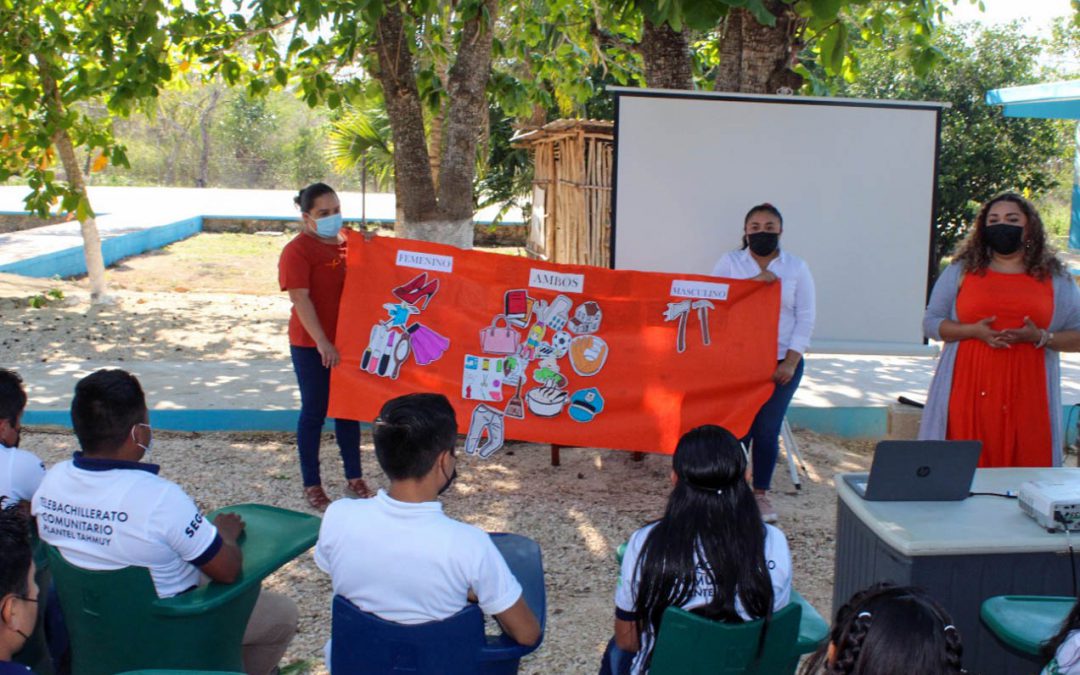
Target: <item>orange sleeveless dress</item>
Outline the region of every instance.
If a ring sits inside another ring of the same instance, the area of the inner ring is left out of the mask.
[[[1052,445],[1044,353],[1031,343],[1015,344],[1005,349],[994,349],[981,340],[967,339],[958,344],[949,404],[947,438],[957,440],[980,440],[983,444],[979,467],[1027,467],[1052,466]],[[988,270],[983,274],[966,274],[955,302],[958,320],[963,323],[972,323],[990,316],[997,317],[991,326],[996,330],[1021,327],[1026,316],[1042,329],[1050,324],[1053,311],[1053,287],[1050,278],[1040,282],[1028,274],[1006,274]]]

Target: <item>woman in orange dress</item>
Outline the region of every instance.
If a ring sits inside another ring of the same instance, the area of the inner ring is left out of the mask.
[[[926,336],[946,342],[935,373],[920,430],[920,438],[982,441],[981,467],[1058,466],[1062,465],[1062,413],[1058,352],[1080,350],[1080,291],[1048,243],[1040,217],[1030,202],[1012,192],[995,197],[981,208],[971,232],[958,248],[953,261],[936,282],[924,320]]]

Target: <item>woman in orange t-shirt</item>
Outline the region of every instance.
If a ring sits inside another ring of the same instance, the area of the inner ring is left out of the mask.
[[[953,263],[942,273],[934,288],[924,321],[925,334],[946,343],[933,380],[919,438],[982,441],[981,467],[1060,466],[1062,429],[1058,351],[1080,351],[1080,292],[1049,244],[1039,215],[1030,202],[1016,194],[1005,193],[984,204],[971,231],[958,248]]]
[[[319,464],[320,439],[328,407],[331,368],[338,365],[340,358],[334,344],[340,300],[345,280],[346,258],[346,239],[341,232],[342,224],[340,201],[333,189],[322,183],[315,183],[303,189],[294,200],[301,212],[301,232],[284,247],[279,262],[279,281],[281,289],[288,292],[292,305],[289,327],[290,351],[301,394],[301,409],[297,426],[297,439],[305,497],[313,508],[324,511],[331,501],[322,487]],[[370,492],[362,477],[360,458],[360,430],[358,421],[335,419],[335,434],[344,466],[348,490],[359,497],[370,497]]]

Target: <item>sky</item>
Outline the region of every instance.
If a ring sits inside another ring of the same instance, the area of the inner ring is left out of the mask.
[[[1051,21],[1055,17],[1072,15],[1070,0],[983,0],[986,12],[980,12],[977,5],[970,4],[969,0],[959,0],[956,6],[952,8],[953,21],[974,21],[991,24],[1004,23],[1015,20],[1027,20],[1028,25],[1042,34],[1048,34]]]

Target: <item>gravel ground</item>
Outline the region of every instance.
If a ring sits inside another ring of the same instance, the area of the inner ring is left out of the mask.
[[[637,528],[660,515],[667,495],[670,461],[666,456],[648,455],[638,463],[627,453],[590,449],[562,449],[560,467],[551,467],[548,446],[514,443],[487,461],[461,457],[457,482],[444,498],[447,514],[488,530],[517,532],[536,539],[542,547],[545,564],[549,614],[544,645],[522,663],[522,673],[594,673],[612,628],[614,588],[618,571],[613,550]],[[162,465],[162,475],[180,484],[206,510],[243,502],[255,502],[308,511],[302,496],[291,436],[283,434],[156,433],[153,459]],[[777,469],[774,501],[793,551],[795,587],[825,616],[831,613],[835,512],[832,476],[838,471],[865,470],[872,444],[839,440],[799,430],[795,435],[810,472],[799,492],[792,489],[783,466]],[[293,597],[300,607],[300,630],[284,659],[298,672],[325,673],[321,649],[330,632],[330,579],[317,568],[309,551],[274,575],[264,585]],[[49,466],[68,457],[74,448],[74,438],[64,430],[27,428],[22,447],[38,454]],[[324,439],[323,468],[325,485],[332,498],[343,494],[344,482],[330,435]],[[364,438],[363,463],[370,486],[387,485],[378,467],[368,438]]]

